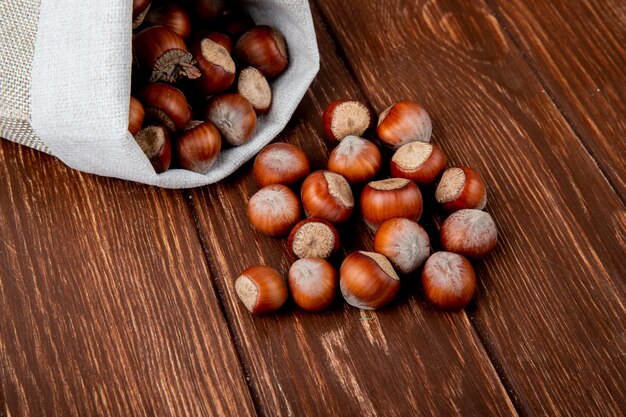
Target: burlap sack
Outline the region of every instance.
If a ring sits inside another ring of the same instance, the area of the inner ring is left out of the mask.
[[[222,152],[213,168],[205,175],[182,170],[173,170],[157,175],[127,129],[130,88],[131,48],[131,0],[0,0],[0,137],[52,154],[71,167],[86,172],[125,179],[168,188],[187,188],[213,183],[225,178],[253,156],[284,128],[319,69],[319,55],[309,6],[307,0],[242,0],[241,4],[259,24],[269,24],[279,29],[285,36],[289,47],[290,63],[288,70],[272,82],[274,100],[270,112],[259,120],[253,140],[248,144]]]

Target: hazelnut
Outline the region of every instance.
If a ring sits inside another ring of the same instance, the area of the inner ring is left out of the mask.
[[[474,294],[476,286],[476,280],[474,271],[470,262],[464,257],[455,253],[445,252],[436,252],[428,258],[423,269],[421,278],[425,296],[428,301],[439,308],[448,310],[461,309],[467,306]]]
[[[350,184],[355,184],[365,182],[374,178],[380,170],[382,163],[382,157],[380,152],[376,146],[371,142],[356,136],[346,136],[330,154],[328,162],[328,169],[333,172],[343,175]]]
[[[145,115],[145,111],[143,105],[135,98],[131,96],[129,106],[129,123],[128,130],[133,136],[137,134],[141,129],[144,121]]]
[[[421,193],[418,187],[411,180],[394,178],[385,180],[371,182],[366,185],[361,195],[361,209],[363,217],[365,221],[371,229],[376,230],[380,224],[387,220],[400,217],[418,221],[421,215],[423,206]]]
[[[253,227],[258,231],[269,236],[286,236],[301,217],[301,211],[299,202],[297,196],[286,186],[279,184],[272,184],[261,189],[250,198],[247,211],[249,219]]]
[[[306,259],[300,259],[293,264],[289,270],[288,277],[289,290],[295,303],[306,311],[317,312],[327,309],[333,302],[337,292],[338,282],[338,276],[336,270],[330,263],[323,259],[308,258]]]
[[[428,114],[419,104],[408,101],[401,101],[389,107],[380,114],[377,129],[377,134],[380,140],[391,148],[397,149],[407,143],[418,141],[429,143],[432,131],[432,126],[430,118]]]
[[[135,60],[140,70],[148,75],[150,82],[156,82],[161,81],[173,83],[182,78],[194,79],[199,77],[200,73],[194,65],[194,60],[192,54],[188,52],[187,47],[184,41],[177,33],[166,27],[162,26],[153,26],[142,31],[133,37],[133,43],[132,47]]]
[[[162,5],[159,7],[150,11],[144,21],[150,26],[163,26],[168,28],[175,32],[183,39],[188,38],[191,32],[191,23],[187,14],[183,8],[177,4],[173,3],[168,3]]]
[[[224,11],[226,4],[225,0],[193,0],[194,10],[194,18],[195,18],[201,21],[207,21],[212,20],[222,15]]]
[[[497,243],[497,229],[495,223],[490,215],[484,211],[472,209],[462,209],[450,215],[444,222],[441,227],[440,233],[442,246],[447,251],[457,253],[472,258],[481,258],[493,251]]]
[[[196,66],[202,75],[194,81],[194,85],[202,96],[208,96],[223,92],[229,88],[234,82],[236,70],[235,64],[227,49],[220,44],[208,38],[202,38],[194,42],[191,49],[193,55],[197,62]]]
[[[135,137],[135,139],[138,144],[151,163],[156,172],[157,173],[161,173],[169,169],[171,158],[171,143],[166,129],[160,126],[149,126],[139,131]]]
[[[288,67],[288,58],[287,45],[285,39],[281,33],[275,29],[269,26],[258,26],[249,30],[242,35],[238,41],[235,48],[235,53],[239,59],[248,65],[256,68],[263,73],[266,77],[271,78],[280,74]]]
[[[266,266],[255,266],[249,268],[242,272],[235,282],[235,289],[238,296],[248,310],[254,314],[266,314],[276,312],[286,302],[288,295],[287,286],[282,276],[273,268]]]
[[[398,293],[400,286],[400,281],[390,262],[382,254],[361,251],[350,254],[343,262],[340,269],[340,287],[342,295],[348,304],[354,307],[366,310],[372,310],[380,308],[391,302]]]
[[[292,230],[289,237],[289,247],[298,258],[328,258],[339,251],[340,245],[340,240],[338,232],[332,224],[322,219],[310,218],[301,221]]]
[[[263,114],[268,112],[272,101],[272,93],[268,82],[264,75],[260,71],[253,67],[246,67],[240,72],[237,84],[237,92],[244,97],[249,100],[257,114]]]
[[[480,175],[474,170],[468,167],[462,166],[449,168],[444,171],[443,175],[437,187],[435,194],[436,201],[448,212],[452,212],[462,209],[477,209],[481,210],[485,207],[487,200],[487,192],[486,187]]]
[[[187,128],[174,143],[174,150],[178,164],[181,168],[203,174],[206,174],[215,161],[220,151],[221,145],[221,139],[217,129],[211,122],[192,121]]]
[[[308,159],[305,153],[299,147],[286,143],[276,143],[267,146],[259,153],[254,162],[253,169],[253,174],[258,185],[262,187],[272,184],[292,185],[301,182],[310,172],[310,167]]]
[[[430,243],[428,235],[424,229],[417,223],[404,218],[395,218],[386,221],[379,226],[374,238],[374,250],[388,258],[396,270],[403,274],[410,274],[418,270],[423,264],[430,254]]]
[[[342,223],[348,220],[352,213],[354,206],[354,198],[349,184],[343,176],[329,171],[316,171],[307,177],[302,185],[301,193],[303,206],[307,217],[312,217],[321,218],[332,223]]]
[[[439,147],[433,144],[422,142],[411,142],[400,147],[393,156],[391,162],[391,176],[398,178],[405,178],[413,181],[419,185],[428,185],[434,183],[444,170],[447,162],[447,157]]]
[[[349,136],[361,136],[372,124],[372,115],[368,107],[364,104],[358,101],[352,100],[339,100],[330,104],[325,110],[323,114],[323,120],[324,130],[327,138],[331,143],[340,141]]]
[[[205,116],[206,120],[211,121],[218,129],[223,140],[233,146],[240,146],[250,141],[255,130],[257,121],[256,113],[249,101],[239,94],[225,94],[213,98],[209,104],[205,112]]]
[[[143,22],[146,16],[149,11],[151,4],[151,0],[132,0],[132,17],[133,21],[132,24],[132,29],[137,29]]]
[[[151,83],[140,91],[139,97],[145,106],[146,117],[167,128],[170,133],[183,130],[191,119],[191,111],[184,95],[181,91],[176,88],[166,84],[158,83]]]

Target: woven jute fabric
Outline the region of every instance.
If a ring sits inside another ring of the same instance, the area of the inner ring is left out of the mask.
[[[29,123],[30,111],[29,102],[30,78],[40,6],[40,0],[0,0],[0,136],[47,153],[51,152],[44,143],[36,136]]]
[[[0,0],[0,9],[2,22],[0,50],[0,84],[0,136],[52,153],[70,167],[86,172],[136,181],[168,188],[188,188],[216,182],[228,176],[277,136],[286,125],[319,69],[319,55],[309,6],[307,0],[244,0],[240,2],[258,24],[271,24],[285,35],[289,49],[290,63],[288,69],[271,83],[274,98],[269,113],[259,118],[253,139],[245,145],[223,151],[207,175],[176,169],[157,175],[127,129],[132,57],[131,2],[126,0]]]

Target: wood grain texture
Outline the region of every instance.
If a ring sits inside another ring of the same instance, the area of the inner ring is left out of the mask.
[[[430,416],[453,415],[464,416],[517,415],[465,313],[440,313],[424,304],[417,295],[415,277],[405,281],[402,296],[392,305],[378,312],[362,312],[338,301],[332,310],[322,314],[306,314],[290,303],[281,314],[265,317],[253,317],[235,295],[234,282],[241,271],[252,265],[266,264],[286,273],[294,259],[286,247],[286,239],[274,239],[263,236],[252,230],[246,215],[247,200],[257,189],[250,172],[251,164],[247,164],[240,173],[213,187],[193,191],[192,195],[211,261],[225,300],[229,317],[242,347],[252,386],[262,415],[283,416]],[[276,140],[300,145],[310,157],[315,169],[325,168],[328,150],[322,139],[321,113],[326,105],[339,98],[360,96],[316,17],[318,37],[322,59],[320,74],[297,111],[294,121]],[[372,235],[361,221],[354,220],[341,228],[345,251],[372,249]],[[338,267],[340,258],[333,261]]]
[[[399,99],[414,99],[423,103],[434,119],[434,141],[448,153],[452,163],[468,164],[484,174],[491,196],[486,210],[492,213],[500,230],[499,250],[476,266],[480,284],[475,305],[468,311],[503,377],[512,390],[522,415],[624,415],[626,362],[625,258],[626,214],[618,198],[524,60],[503,31],[485,3],[456,0],[404,1],[362,1],[357,4],[336,0],[318,0],[321,7],[367,97],[378,111]]]
[[[0,318],[0,350],[1,380],[7,416],[176,416],[255,415],[255,411],[229,331],[212,288],[208,270],[188,208],[180,192],[166,191],[117,180],[105,179],[72,171],[53,158],[0,139]]]
[[[626,4],[621,0],[592,1],[588,0],[560,0],[547,2],[539,0],[521,1],[487,0],[510,35],[519,46],[546,86],[555,101],[579,135],[622,199],[626,199],[626,65]]]

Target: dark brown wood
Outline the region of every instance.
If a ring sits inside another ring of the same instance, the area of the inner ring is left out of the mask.
[[[525,1],[487,0],[495,12],[497,17],[505,26],[506,31],[519,46],[546,86],[549,93],[572,125],[622,199],[626,199],[626,57],[626,13],[623,0],[607,0],[603,1],[583,0],[570,1],[566,0],[549,1],[533,0]]]
[[[166,191],[122,181],[100,178],[70,170],[51,157],[0,139],[0,318],[0,350],[1,382],[8,416],[87,416],[104,415],[127,416],[170,416],[256,415],[239,360],[211,283],[211,279],[189,210],[180,192]]]
[[[245,308],[234,292],[234,280],[247,267],[260,264],[274,266],[285,275],[294,258],[288,251],[286,239],[268,238],[253,231],[246,215],[247,200],[258,189],[253,180],[250,162],[240,173],[216,186],[192,191],[207,248],[233,327],[242,346],[251,377],[251,383],[263,415],[368,416],[517,415],[464,311],[446,314],[434,311],[417,296],[415,277],[407,278],[402,296],[393,305],[378,312],[362,312],[339,301],[331,311],[319,315],[303,313],[290,303],[281,314],[268,317],[254,317]],[[322,139],[321,115],[325,106],[336,99],[360,96],[323,27],[317,24],[322,61],[321,71],[294,118],[294,122],[277,140],[300,145],[311,158],[314,170],[325,167],[329,150]],[[372,236],[361,221],[355,221],[341,227],[345,251],[372,249]],[[338,267],[340,258],[333,261]]]
[[[475,305],[468,311],[523,415],[623,415],[626,398],[623,382],[626,371],[624,288],[626,220],[624,207],[522,57],[493,16],[490,8],[482,1],[361,1],[357,4],[338,0],[319,0],[320,5],[366,95],[378,112],[395,100],[406,98],[422,101],[434,119],[434,141],[448,153],[452,163],[463,163],[475,167],[485,178],[491,192],[487,210],[492,213],[500,230],[499,250],[476,266],[480,284]]]

